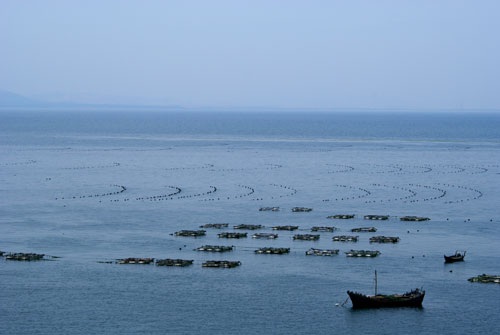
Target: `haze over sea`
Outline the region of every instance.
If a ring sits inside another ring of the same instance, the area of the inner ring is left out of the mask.
[[[490,113],[401,113],[352,111],[343,113],[99,112],[1,111],[0,120],[0,250],[10,252],[32,252],[48,254],[48,261],[16,262],[0,258],[0,334],[235,334],[432,334],[499,333],[498,308],[500,285],[467,282],[468,278],[481,274],[500,274],[499,232],[500,114]],[[417,287],[426,290],[423,309],[352,310],[346,301],[347,289],[372,294],[374,269],[378,271],[378,288],[382,293],[402,293]],[[230,241],[216,237],[218,232],[231,231],[236,224],[258,224],[266,226],[258,232],[270,232],[275,225],[299,225],[298,232],[279,232],[276,241],[247,238]],[[130,257],[179,258],[195,260],[193,265],[185,268],[114,264],[115,259]],[[207,229],[206,237],[177,237],[171,234],[182,229],[196,229],[206,223],[229,223],[227,230]],[[335,233],[321,233],[320,241],[293,241],[294,233],[308,233],[313,226],[337,226]],[[351,235],[351,228],[375,226],[377,233],[358,233],[358,243],[332,242],[332,235]],[[201,268],[204,260],[241,260],[242,266],[230,269]],[[236,246],[232,252],[208,254],[192,250],[204,244]],[[351,249],[379,250],[382,254],[375,258],[349,258],[343,253]],[[257,255],[253,250],[267,246],[292,248],[289,255]],[[467,250],[465,262],[443,265],[443,256],[457,250]],[[340,249],[340,254],[332,257],[305,256],[309,248]],[[370,244],[368,238],[375,235],[400,236],[399,244]],[[431,217],[427,222],[401,222],[398,217],[408,215]],[[384,222],[363,220],[363,214],[391,215]],[[353,220],[332,220],[325,217],[336,214],[356,214]],[[291,213],[294,206],[314,208],[310,213]],[[280,206],[280,212],[260,212],[259,207]]]

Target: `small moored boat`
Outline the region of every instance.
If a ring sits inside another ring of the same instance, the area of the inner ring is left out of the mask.
[[[421,308],[423,300],[426,292],[418,288],[409,292],[402,294],[397,294],[385,295],[377,293],[377,274],[375,270],[375,295],[365,295],[357,292],[347,291],[353,305],[353,309],[380,308],[409,307],[414,307]]]
[[[452,263],[457,262],[464,261],[464,256],[465,258],[466,251],[456,251],[454,255],[448,256],[444,255],[445,263]]]

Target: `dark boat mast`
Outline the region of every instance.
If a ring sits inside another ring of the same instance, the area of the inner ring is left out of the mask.
[[[377,285],[378,287],[377,276],[377,272],[375,269],[375,297],[377,294],[377,287],[378,289]]]

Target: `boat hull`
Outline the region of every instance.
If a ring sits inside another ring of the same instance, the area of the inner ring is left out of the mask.
[[[464,261],[464,256],[445,256],[444,255],[445,263],[449,263],[460,262]]]
[[[412,307],[421,308],[423,300],[425,295],[425,291],[420,291],[416,290],[404,295],[389,295],[367,296],[359,293],[348,291],[347,292],[352,302],[354,309],[379,308],[389,308],[408,307]]]

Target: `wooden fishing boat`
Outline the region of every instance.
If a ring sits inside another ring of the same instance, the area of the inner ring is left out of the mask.
[[[465,258],[466,251],[456,251],[454,255],[448,256],[444,255],[445,263],[452,263],[457,262],[464,261],[464,256]]]
[[[409,307],[422,307],[422,303],[426,292],[418,288],[409,292],[402,294],[397,294],[385,295],[377,293],[377,274],[375,270],[375,295],[365,295],[357,292],[347,291],[353,305],[353,309],[382,308]]]

